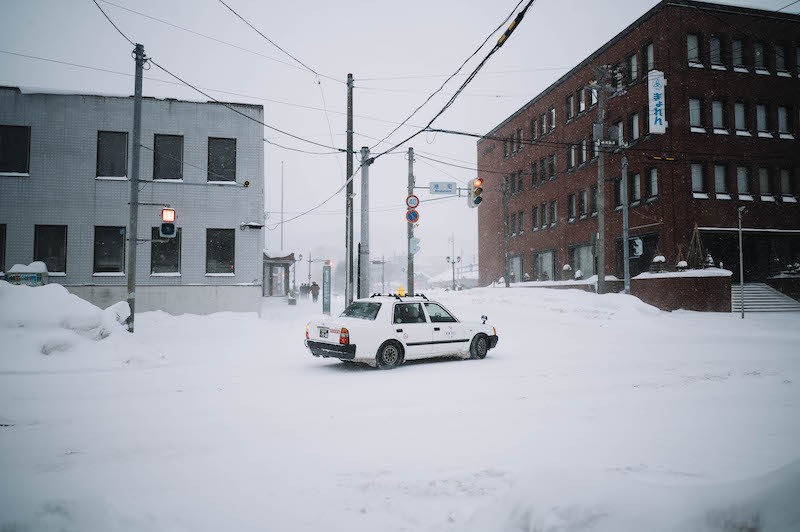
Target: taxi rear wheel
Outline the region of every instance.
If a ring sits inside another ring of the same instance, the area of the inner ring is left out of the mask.
[[[484,334],[479,334],[474,337],[472,342],[470,346],[470,357],[474,359],[481,359],[485,358],[489,348],[489,342],[488,337]]]
[[[402,364],[404,355],[402,347],[398,342],[389,340],[383,343],[379,348],[376,357],[376,364],[379,369],[392,369],[397,367]]]

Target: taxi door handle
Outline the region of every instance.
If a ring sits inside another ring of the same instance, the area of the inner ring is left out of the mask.
[[[440,327],[436,327],[435,326],[434,331],[440,331]]]
[[[399,332],[403,332],[403,329],[396,329],[396,332],[401,333]]]

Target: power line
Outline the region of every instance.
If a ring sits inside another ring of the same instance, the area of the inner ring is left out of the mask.
[[[97,7],[108,21],[117,31],[120,35],[124,38],[133,46],[136,44],[124,33],[123,33],[106,13],[98,3],[97,0],[92,0]]]
[[[495,30],[490,33],[477,49],[465,60],[461,64],[452,75],[451,75],[434,91],[404,120],[374,146],[373,149],[388,138],[404,125],[424,106],[437,94],[442,90],[449,81],[461,71],[464,67],[485,45],[493,35],[505,25],[524,0],[520,0],[511,12]]]
[[[447,74],[434,75],[428,74],[421,74],[419,75],[389,76],[387,77],[364,77],[356,79],[356,81],[391,81],[398,80],[421,79],[432,79],[445,78],[451,75]],[[550,71],[563,71],[570,70],[571,67],[540,67],[542,68],[508,70],[500,71],[490,71],[484,72],[484,75],[500,75],[518,73],[526,73]],[[466,75],[468,74],[459,74],[459,76]]]
[[[287,51],[267,36],[232,8],[223,0],[218,1],[229,10],[238,18],[276,48],[317,76],[322,77],[343,83],[344,82],[335,78],[321,74]]]

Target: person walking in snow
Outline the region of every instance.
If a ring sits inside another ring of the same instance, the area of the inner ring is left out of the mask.
[[[320,289],[319,285],[315,282],[313,282],[310,288],[311,293],[313,302],[317,302],[319,294]]]

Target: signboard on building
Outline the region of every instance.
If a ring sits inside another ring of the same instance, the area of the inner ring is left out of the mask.
[[[649,117],[648,115],[649,125],[648,131],[652,134],[662,134],[666,133],[667,122],[666,117],[665,87],[667,83],[663,71],[653,70],[648,73]]]
[[[431,182],[429,186],[429,192],[432,194],[444,194],[448,195],[457,193],[457,187],[455,182]]]

